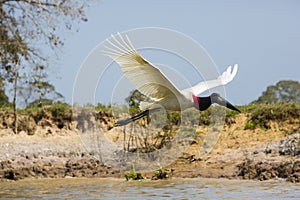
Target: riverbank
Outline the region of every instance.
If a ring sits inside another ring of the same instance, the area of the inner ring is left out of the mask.
[[[291,182],[300,182],[300,135],[297,131],[299,127],[299,118],[292,117],[281,120],[270,120],[264,123],[268,128],[254,125],[248,122],[255,116],[248,113],[243,113],[226,118],[226,123],[216,144],[211,152],[205,157],[199,158],[199,150],[209,126],[204,124],[200,125],[197,129],[197,133],[191,144],[183,154],[168,166],[162,166],[171,171],[168,175],[169,177],[190,178],[199,177],[214,178],[266,180],[273,179],[284,179]],[[9,127],[10,115],[2,115],[0,134],[0,180],[18,180],[26,178],[57,178],[80,177],[105,177],[124,178],[125,172],[102,163],[95,153],[85,149],[78,129],[79,125],[89,127],[87,122],[75,122],[58,114],[60,120],[54,119],[49,113],[45,112],[43,117],[34,112],[32,119],[39,116],[38,120],[33,120],[27,115],[19,117],[22,120],[27,119],[25,128],[30,131],[34,130],[34,134],[22,130],[15,135]],[[98,120],[104,130],[108,132],[112,140],[123,138],[123,129],[119,127],[111,129],[113,123],[110,115],[98,112]],[[155,171],[143,172],[143,177],[151,179],[155,175]],[[91,121],[88,115],[84,116]]]
[[[165,166],[166,169],[173,169],[173,173],[168,175],[172,177],[191,178],[196,177],[217,178],[265,180],[281,178],[293,182],[299,182],[300,178],[300,134],[278,137],[278,133],[276,134],[266,131],[261,133],[248,133],[248,135],[240,135],[243,139],[233,133],[223,133],[215,147],[209,155],[203,159],[198,159],[194,152],[199,148],[199,144],[195,143],[190,146],[186,153],[185,153],[169,166]],[[110,167],[103,164],[92,154],[87,152],[82,143],[79,135],[65,132],[63,135],[36,135],[30,136],[26,134],[15,135],[11,134],[1,136],[0,145],[0,180],[17,180],[27,178],[55,178],[78,177],[107,177],[124,178],[124,172]],[[150,172],[143,174],[147,178],[152,178],[155,172]],[[258,141],[259,137],[263,141]],[[266,138],[271,138],[267,142]],[[253,140],[249,140],[251,136]]]

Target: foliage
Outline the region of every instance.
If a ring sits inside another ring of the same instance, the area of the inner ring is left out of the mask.
[[[137,114],[142,111],[139,108],[140,102],[145,101],[149,101],[150,99],[146,96],[141,93],[137,90],[134,90],[130,92],[130,95],[124,100],[127,102],[129,106],[129,111],[132,116]]]
[[[28,104],[27,108],[41,107],[48,106],[52,105],[54,102],[55,101],[51,99],[47,99],[43,98],[44,99],[39,99],[32,102]]]
[[[41,0],[0,0],[0,43],[1,47],[0,52],[0,73],[6,82],[10,84],[13,91],[14,122],[14,130],[17,134],[17,95],[23,95],[26,104],[26,97],[31,97],[35,94],[30,91],[35,91],[39,93],[39,98],[46,97],[42,94],[46,90],[54,91],[47,79],[47,73],[43,73],[48,65],[47,58],[43,55],[43,51],[38,48],[42,44],[49,45],[53,50],[63,45],[63,40],[59,37],[59,33],[66,28],[71,30],[76,19],[85,21],[87,20],[84,14],[84,9],[87,4],[80,1],[59,0],[55,1]]]
[[[4,67],[9,67],[9,64],[13,64],[19,62],[21,57],[25,60],[29,60],[33,58],[38,58],[43,60],[43,57],[36,47],[33,42],[44,41],[53,48],[59,46],[63,45],[63,40],[59,37],[59,33],[63,27],[68,29],[72,29],[72,21],[76,19],[87,21],[87,19],[84,14],[84,9],[88,4],[79,1],[57,0],[58,1],[38,0],[21,0],[23,1],[15,0],[0,0],[0,12],[1,24],[0,29],[1,35],[0,39],[1,47],[1,62]],[[33,60],[31,61],[36,63],[38,62]]]
[[[99,103],[95,106],[95,110],[100,113],[106,112],[104,113],[110,113],[110,115],[112,115],[111,112],[112,114],[112,109],[111,105],[106,105]]]
[[[84,14],[84,8],[88,5],[79,1],[74,1],[60,0],[56,1],[38,0],[24,0],[20,1],[16,0],[0,0],[0,42],[1,46],[0,53],[0,58],[1,72],[8,83],[13,83],[15,79],[18,79],[24,76],[24,80],[28,80],[28,78],[41,76],[41,71],[44,71],[47,64],[47,59],[38,47],[42,44],[48,45],[53,49],[54,49],[63,45],[63,40],[58,36],[62,29],[66,28],[71,30],[74,23],[70,23],[77,19],[85,21],[87,20]],[[32,82],[31,80],[26,83]]]
[[[5,90],[3,80],[1,74],[0,76],[0,105],[6,104],[10,101],[8,101],[8,97],[5,93]]]
[[[246,111],[248,106],[248,113],[249,111],[251,116],[250,116],[249,120],[246,124],[245,129],[253,129],[257,127],[259,127],[263,129],[268,129],[270,128],[269,123],[271,121],[283,122],[284,121],[294,119],[299,119],[300,117],[300,104],[298,103],[285,103],[281,102],[283,103],[271,104],[263,104],[259,105],[251,104],[247,106],[246,107]]]
[[[180,119],[180,113],[176,112],[171,112],[167,113],[168,122],[171,124],[177,125],[178,123],[179,125]]]
[[[67,103],[61,102],[56,102],[56,103],[46,109],[50,111],[53,117],[63,116],[69,113],[71,113],[71,108]]]
[[[255,129],[256,125],[254,122],[250,121],[248,121],[245,126],[245,129]]]
[[[144,178],[141,173],[137,173],[135,169],[134,164],[132,164],[132,169],[128,172],[126,172],[124,176],[127,181],[132,180],[140,180],[144,179]]]
[[[24,76],[25,80],[25,85],[21,87],[20,88],[19,93],[22,97],[24,100],[24,104],[28,106],[28,102],[33,101],[36,99],[40,100],[45,99],[62,99],[63,95],[56,91],[55,87],[47,80],[48,76],[48,75],[45,70],[45,66],[40,65],[36,65],[33,69],[33,73],[28,77],[29,76]]]
[[[269,103],[288,102],[300,102],[300,83],[296,81],[288,80],[284,80],[280,81],[275,85],[268,86],[266,91],[263,92],[262,96],[261,96],[255,101],[252,103]]]
[[[156,170],[155,174],[152,178],[152,180],[164,179],[169,178],[169,175],[172,174],[173,174],[174,170],[175,169],[168,169],[160,167],[158,170]]]

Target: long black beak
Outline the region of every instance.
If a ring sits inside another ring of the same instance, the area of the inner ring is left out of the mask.
[[[229,102],[224,99],[226,102],[226,107],[232,110],[234,110],[238,112],[242,112],[234,106]]]
[[[216,103],[218,103],[218,104],[226,107],[232,110],[234,110],[238,112],[242,112],[234,106],[224,98],[220,96],[219,95],[216,99]]]
[[[212,103],[216,103],[222,106],[224,106],[232,110],[239,112],[242,112],[234,106],[224,98],[219,95],[220,94],[214,93],[211,96],[210,94],[211,102]]]

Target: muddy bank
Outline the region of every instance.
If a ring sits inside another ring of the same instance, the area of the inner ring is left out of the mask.
[[[84,147],[78,130],[86,130],[93,128],[95,124],[99,124],[110,140],[125,146],[132,145],[130,150],[136,150],[136,141],[131,137],[123,135],[123,127],[113,128],[113,119],[111,115],[104,112],[97,113],[97,117],[87,110],[80,110],[72,115],[62,107],[56,107],[52,110],[43,110],[19,117],[21,128],[16,136],[12,131],[12,116],[7,113],[2,113],[0,120],[0,180],[17,180],[25,178],[50,178],[73,177],[113,177],[124,178],[124,172],[103,164],[95,152],[89,151]],[[162,166],[173,171],[168,177],[197,177],[264,180],[280,178],[293,182],[300,182],[300,150],[299,117],[289,117],[283,120],[271,119],[263,124],[263,130],[251,115],[246,113],[226,118],[226,123],[216,144],[210,154],[203,158],[199,158],[199,148],[202,144],[209,125],[203,124],[197,128],[195,138],[184,154],[168,166]],[[157,141],[162,142],[166,134],[162,132],[152,138],[163,138]],[[143,173],[144,177],[151,178],[156,172]]]
[[[12,160],[1,161],[0,166],[0,178],[2,179],[17,180],[27,178],[55,178],[78,177],[119,177],[115,174],[119,173],[119,171],[106,166],[99,161],[92,158],[76,158],[63,160],[58,158],[53,158],[49,160],[36,160],[30,161],[20,160],[16,162]]]
[[[79,135],[71,134],[70,135],[46,137],[42,136],[7,136],[1,138],[0,175],[0,180],[17,180],[27,178],[52,178],[75,177],[111,177],[124,178],[124,172],[105,165],[92,153],[88,153],[82,145]],[[173,163],[165,168],[175,170],[168,177],[186,177],[193,178],[197,177],[216,178],[243,179],[266,180],[280,178],[293,182],[300,182],[300,134],[295,134],[281,139],[277,141],[246,148],[229,149],[216,147],[205,159],[200,159],[190,151],[181,156]],[[145,178],[153,178],[154,172],[144,173]],[[195,149],[198,144],[193,144],[191,148],[195,145]]]
[[[120,172],[104,165],[91,153],[87,152],[85,148],[82,145],[79,135],[71,133],[69,135],[53,136],[48,136],[34,135],[36,136],[20,135],[16,136],[14,135],[6,136],[1,138],[0,149],[0,179],[5,180],[3,179],[17,180],[25,178],[52,178],[75,177],[101,177],[116,176],[116,174]]]

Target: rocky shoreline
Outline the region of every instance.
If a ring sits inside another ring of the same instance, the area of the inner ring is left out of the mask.
[[[274,143],[266,145],[265,148],[263,148],[253,151],[252,156],[245,159],[242,163],[238,165],[240,171],[238,175],[245,179],[266,180],[277,178],[281,178],[291,182],[300,182],[300,134],[294,134]]]

